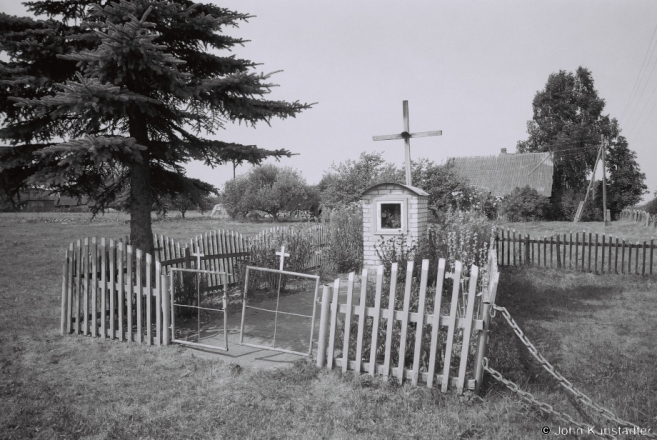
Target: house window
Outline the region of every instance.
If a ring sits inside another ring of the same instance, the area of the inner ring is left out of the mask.
[[[404,201],[386,201],[377,201],[377,231],[384,233],[402,233],[406,228],[406,222],[404,208]]]

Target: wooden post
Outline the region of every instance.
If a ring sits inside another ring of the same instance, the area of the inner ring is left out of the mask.
[[[554,244],[554,235],[550,235],[550,268],[552,268],[552,261],[553,253],[554,253],[552,249]]]
[[[96,338],[98,331],[98,307],[97,303],[98,281],[97,273],[98,267],[97,268],[98,253],[97,240],[95,236],[92,239],[91,256],[92,254],[91,267],[91,284],[92,288],[91,293],[91,314],[92,318],[91,329],[91,336]]]
[[[101,336],[103,339],[107,337],[107,255],[106,240],[103,236],[101,239],[101,308]]]
[[[166,274],[162,274],[161,277],[161,292],[160,292],[162,296],[161,301],[162,305],[163,329],[163,345],[168,346],[170,343],[170,312],[171,296],[169,292],[169,278]],[[224,310],[226,306],[224,303]]]
[[[594,270],[597,275],[598,273],[597,265],[598,261],[598,233],[596,233],[595,236],[595,255]]]
[[[490,321],[490,309],[494,303],[499,277],[499,273],[496,273],[490,278],[488,292],[484,292],[482,313],[483,327],[479,334],[477,344],[475,363],[475,392],[478,393],[480,388],[483,377],[483,359],[485,356],[487,347]]]
[[[406,281],[405,286],[403,307],[401,323],[401,328],[399,352],[398,373],[398,379],[400,384],[403,383],[404,377],[406,346],[406,341],[408,329],[410,310],[410,304],[414,262],[410,260],[407,264]]]
[[[644,239],[643,244],[642,263],[642,276],[645,276],[646,272],[646,242]]]
[[[561,254],[560,239],[560,235],[558,234],[557,233],[556,240],[557,268],[561,268],[562,267]]]
[[[525,264],[527,265],[531,265],[532,263],[531,259],[530,258],[530,239],[529,234],[526,234],[525,243]]]
[[[348,364],[349,348],[351,324],[353,291],[354,283],[354,271],[348,274],[348,285],[346,307],[344,321],[344,329],[343,336],[344,334],[342,356],[342,371],[345,372],[348,370]]]
[[[504,264],[504,259],[505,241],[504,230],[502,227],[501,232],[501,257],[500,261],[503,266]]]
[[[370,345],[370,359],[369,372],[370,376],[374,376],[376,372],[376,362],[378,342],[378,334],[380,321],[381,303],[383,279],[384,268],[382,264],[377,267],[377,274],[375,292],[375,299],[374,314],[372,318],[372,337]]]
[[[651,277],[653,273],[653,253],[654,247],[653,240],[654,240],[651,236],[650,245],[650,268],[649,273]]]
[[[635,250],[635,274],[638,274],[639,272],[639,252],[640,244],[637,240]]]
[[[416,334],[414,350],[414,356],[412,382],[413,386],[418,384],[420,372],[420,362],[422,351],[422,346],[425,318],[425,302],[428,279],[429,263],[429,259],[425,259],[422,261],[421,272],[420,289],[418,303],[418,319],[416,327]]]
[[[442,375],[441,391],[445,393],[448,387],[453,343],[453,338],[457,321],[457,309],[459,294],[459,290],[461,279],[462,267],[461,262],[457,261],[455,263],[455,270],[453,280],[453,285],[450,309],[450,319],[448,327],[448,331],[444,356],[443,374]]]
[[[329,370],[333,368],[334,358],[335,337],[336,333],[337,321],[337,317],[339,306],[338,299],[339,295],[340,279],[338,278],[334,281],[332,301],[330,313],[331,316],[330,321],[330,325],[328,346],[327,359],[327,367]]]
[[[323,286],[321,305],[320,317],[317,356],[317,367],[323,367],[326,360],[326,351],[327,333],[329,329],[330,296],[330,288],[327,284]]]
[[[67,298],[68,290],[68,276],[69,252],[67,248],[65,257],[65,261],[63,265],[62,288],[61,307],[61,311],[60,334],[63,335],[66,333],[66,324],[68,304]]]
[[[566,252],[567,248],[566,243],[566,235],[564,232],[563,237],[563,248],[562,263],[562,267],[565,268],[566,266]]]
[[[579,239],[579,233],[576,233],[575,236],[575,270],[577,270],[578,266],[578,259]],[[572,241],[571,243],[571,251],[572,249]],[[572,232],[571,235],[572,237]]]
[[[548,267],[547,256],[547,247],[548,240],[547,242],[547,237],[543,237],[543,251],[544,263],[544,267]]]
[[[457,383],[457,394],[462,394],[464,387],[467,362],[470,346],[470,340],[472,325],[474,306],[476,295],[476,287],[478,276],[478,267],[472,264],[470,275],[468,297],[465,318],[465,328],[463,329],[462,338],[461,356]]]
[[[109,245],[109,315],[109,323],[110,339],[115,339],[115,324],[116,302],[116,252],[115,241],[110,238]]]
[[[624,262],[625,258],[625,239],[623,239],[622,242],[621,264],[621,273],[624,274],[625,272],[625,266]],[[628,272],[629,274],[629,270],[628,268]]]
[[[570,232],[569,235],[569,269],[572,269],[572,250],[573,246],[572,240],[573,242],[572,232]]]
[[[615,259],[614,266],[614,273],[617,274],[618,274],[618,257],[619,243],[619,239],[620,238],[616,237],[615,244],[614,261]]]
[[[361,288],[359,312],[356,355],[355,360],[355,371],[357,375],[360,375],[362,371],[362,354],[364,329],[366,318],[366,304],[367,288],[368,272],[367,268],[363,268],[361,278]]]
[[[84,316],[83,323],[83,335],[88,335],[89,331],[89,285],[89,278],[90,273],[89,266],[89,242],[88,238],[84,238],[84,246],[82,252],[82,274],[84,278],[83,285],[84,298],[83,303],[83,312]]]
[[[607,273],[611,273],[611,269],[612,251],[612,244],[613,238],[610,234],[609,238],[608,255],[608,264]]]
[[[512,240],[513,258],[513,266],[516,266],[516,232],[514,228],[513,233]]]
[[[592,248],[591,250],[592,244],[592,234],[590,231],[588,235],[589,235],[588,240],[589,238],[588,247],[588,272],[591,272],[591,262]]]
[[[390,285],[388,307],[388,318],[386,330],[386,335],[385,352],[383,373],[386,377],[390,375],[391,352],[392,350],[392,336],[395,317],[395,306],[396,288],[398,268],[398,263],[394,262],[391,267]]]
[[[438,271],[434,301],[432,328],[431,344],[430,348],[427,384],[428,389],[433,387],[434,376],[436,363],[438,340],[438,335],[440,328],[441,302],[442,296],[442,289],[444,280],[445,268],[446,264],[445,259],[441,258],[438,265]],[[483,350],[485,350],[485,338],[483,342],[484,347]],[[482,337],[480,333],[480,341]]]

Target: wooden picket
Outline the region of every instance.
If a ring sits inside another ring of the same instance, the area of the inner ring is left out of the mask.
[[[153,344],[153,334],[157,345],[167,345],[170,339],[168,332],[169,326],[167,292],[168,283],[161,269],[161,263],[153,259],[150,254],[145,254],[129,245],[122,239],[118,241],[93,238],[80,240],[70,245],[66,253],[63,271],[60,333],[65,334],[79,334],[124,341]]]
[[[396,284],[398,270],[397,263],[392,263],[388,307],[382,309],[383,281],[383,266],[377,266],[373,307],[367,307],[368,277],[367,269],[363,270],[360,288],[359,305],[352,304],[356,285],[354,273],[349,274],[346,289],[346,296],[341,303],[340,280],[334,280],[332,296],[329,286],[325,286],[321,301],[317,362],[317,366],[331,369],[335,366],[341,367],[342,371],[353,371],[358,374],[394,376],[400,383],[409,379],[413,385],[422,383],[431,388],[438,383],[443,392],[453,387],[460,393],[467,389],[476,390],[480,386],[483,375],[482,361],[485,356],[490,315],[490,305],[494,302],[499,278],[496,251],[492,249],[488,256],[488,263],[481,269],[474,265],[470,268],[466,291],[461,292],[461,276],[463,269],[460,262],[455,262],[453,272],[447,274],[445,260],[441,259],[438,264],[433,310],[427,310],[429,260],[423,260],[417,298],[413,293],[413,261],[407,264],[402,310],[395,310]],[[452,298],[449,315],[443,315],[440,310],[444,281],[447,277],[452,279]],[[442,371],[437,374],[437,361],[441,335],[446,335],[446,346],[443,358]],[[468,362],[472,340],[476,346],[475,366],[468,372]],[[381,319],[385,319],[385,344],[379,337]],[[397,350],[398,365],[391,367],[393,345]],[[414,347],[412,361],[406,358],[406,346]],[[393,329],[396,322],[400,323],[400,334],[393,337]],[[452,365],[452,352],[456,352],[460,359],[457,365]],[[427,371],[421,371],[421,360],[428,357]],[[406,342],[411,328],[415,329],[414,340]],[[429,347],[424,346],[425,335],[431,335]],[[355,358],[349,359],[350,348],[355,346]],[[370,353],[365,355],[364,343],[369,343]],[[352,333],[352,320],[357,332],[355,339]],[[483,292],[477,293],[477,285],[483,285]],[[335,340],[342,329],[342,341]],[[478,283],[478,278],[483,275],[482,283]],[[373,318],[369,325],[368,318]]]
[[[516,236],[516,232],[509,229],[501,228],[495,237],[496,245],[496,252],[501,266],[517,266],[526,265],[565,269],[571,269],[598,274],[635,274],[645,276],[653,276],[657,271],[654,265],[656,264],[654,255],[657,248],[653,238],[640,242],[628,243],[618,237],[614,237],[585,231],[572,233],[568,234],[558,234],[548,237],[531,238],[528,234]],[[638,213],[634,213],[632,218],[644,218]]]

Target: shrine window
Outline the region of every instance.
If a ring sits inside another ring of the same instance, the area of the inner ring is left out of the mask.
[[[406,221],[405,204],[403,200],[386,200],[384,201],[377,201],[377,233],[402,234],[406,229]]]

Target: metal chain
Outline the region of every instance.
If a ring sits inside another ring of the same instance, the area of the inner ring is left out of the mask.
[[[576,400],[592,409],[602,417],[620,426],[626,427],[630,427],[637,430],[642,430],[639,426],[635,424],[616,417],[614,413],[607,409],[594,403],[590,398],[575,388],[572,383],[555,370],[553,366],[543,357],[523,333],[506,308],[491,303],[491,310],[496,310],[501,311],[504,317],[519,338],[544,369],[550,373],[559,383],[560,385],[575,396]],[[648,433],[643,437],[648,438],[657,439],[657,434]]]
[[[607,439],[615,440],[618,438],[608,433],[596,432],[593,426],[575,421],[570,415],[557,411],[550,405],[546,403],[538,401],[531,394],[520,389],[515,383],[505,379],[502,376],[499,372],[488,366],[488,359],[484,357],[483,364],[483,368],[497,380],[519,396],[523,400],[532,405],[539,407],[544,412],[554,415],[561,420],[581,428],[586,433],[592,433],[599,437]]]

